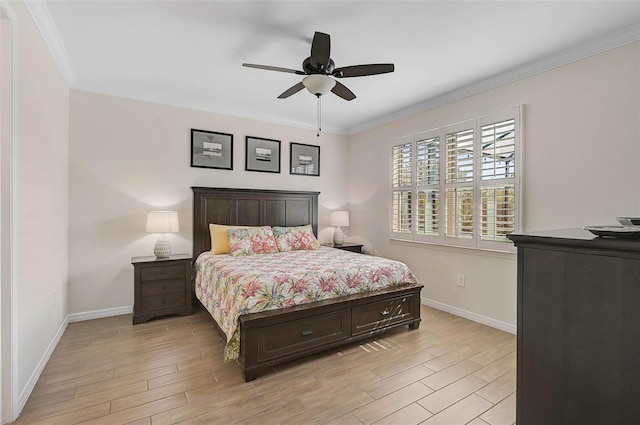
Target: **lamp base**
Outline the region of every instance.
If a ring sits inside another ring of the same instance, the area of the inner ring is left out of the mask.
[[[335,230],[333,237],[333,241],[334,245],[341,245],[344,243],[345,239],[344,234],[338,225]]]
[[[172,248],[169,239],[165,236],[160,236],[157,241],[154,247],[154,253],[157,258],[166,258],[170,256],[172,252]]]

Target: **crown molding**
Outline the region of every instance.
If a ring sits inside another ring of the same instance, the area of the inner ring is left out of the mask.
[[[25,0],[24,2],[32,17],[40,33],[49,49],[61,72],[68,86],[72,87],[77,80],[77,74],[74,68],[60,37],[49,11],[45,1],[33,1]]]
[[[633,42],[640,41],[640,26],[633,25],[603,37],[548,55],[541,59],[507,71],[458,89],[451,91],[401,110],[350,128],[348,134],[351,135],[380,126],[417,113],[423,112],[512,82],[531,76],[574,62]]]
[[[446,93],[389,114],[375,118],[348,128],[339,128],[325,129],[336,134],[351,135],[380,126],[405,117],[432,109],[506,84],[534,75],[640,40],[640,26],[634,25],[582,44],[548,55],[541,59],[509,70],[491,77]],[[51,16],[45,1],[25,0],[24,2],[54,58],[69,87],[73,87],[78,78],[77,74],[65,49]],[[155,102],[225,114],[296,127],[309,128],[309,125],[267,115],[258,116],[242,111],[229,112],[228,108],[221,109],[216,105],[198,105],[183,101],[176,104],[174,99],[156,99],[148,96],[138,97],[139,100]],[[84,90],[103,92],[94,88],[77,87]]]

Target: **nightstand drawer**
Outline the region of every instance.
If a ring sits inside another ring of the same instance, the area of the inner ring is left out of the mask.
[[[147,281],[164,279],[179,278],[185,278],[185,269],[184,265],[166,265],[164,266],[143,267],[140,272],[140,277],[141,281]]]
[[[141,296],[145,297],[148,296],[158,295],[177,292],[185,292],[185,283],[184,278],[178,278],[176,279],[155,281],[141,284]]]
[[[154,310],[177,307],[185,306],[185,292],[179,292],[150,296],[142,297],[142,310]]]
[[[373,331],[401,321],[412,319],[415,315],[413,308],[413,298],[409,297],[399,297],[394,299],[373,303],[358,307],[353,308],[352,327],[352,335]]]

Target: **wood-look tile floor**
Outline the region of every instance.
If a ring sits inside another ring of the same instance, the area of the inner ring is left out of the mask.
[[[515,336],[450,314],[422,306],[422,323],[418,330],[400,328],[378,337],[266,370],[254,381],[245,384],[237,363],[223,363],[223,342],[206,312],[199,310],[192,316],[163,318],[133,327],[130,315],[73,323],[66,330],[15,425],[47,424],[66,425],[78,424],[139,425],[184,424],[381,424],[510,425],[515,422]]]

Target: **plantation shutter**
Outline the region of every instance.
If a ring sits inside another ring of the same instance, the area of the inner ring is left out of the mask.
[[[439,137],[430,137],[420,138],[425,135],[419,135],[416,144],[416,167],[417,183],[416,234],[419,236],[438,236],[440,231],[440,192],[439,188],[440,178],[440,141]]]
[[[515,195],[516,140],[515,135],[515,119],[509,119],[482,125],[481,130],[481,166],[482,170],[481,181],[481,239],[489,241],[507,241],[506,235],[515,231],[516,200]]]
[[[412,143],[404,143],[392,147],[392,187],[393,191],[392,198],[392,233],[400,233],[411,234],[412,230],[412,202],[413,168]]]
[[[445,203],[446,229],[445,233],[446,237],[460,239],[459,244],[463,244],[462,239],[471,242],[474,235],[474,150],[474,122],[467,122],[451,128],[445,135],[446,151],[445,192],[446,196]]]

